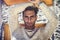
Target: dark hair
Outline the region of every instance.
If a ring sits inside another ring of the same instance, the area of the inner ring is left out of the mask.
[[[28,8],[27,6],[23,12],[23,16],[24,14],[24,12],[28,10],[33,11],[35,12],[35,16],[37,14],[38,10],[38,8],[33,6],[28,6]]]

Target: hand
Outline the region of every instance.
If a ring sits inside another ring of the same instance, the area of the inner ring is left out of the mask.
[[[34,4],[37,4],[41,1],[39,0],[27,0],[30,2]]]
[[[42,0],[27,0],[30,2],[35,6],[38,7],[40,2],[42,2]]]

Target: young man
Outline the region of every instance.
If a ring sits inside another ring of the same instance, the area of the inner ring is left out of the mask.
[[[38,8],[33,6],[29,6],[25,8],[25,10],[23,11],[23,20],[24,20],[24,24],[26,25],[24,27],[21,27],[19,28],[13,33],[13,35],[17,38],[17,40],[28,40],[31,39],[34,35],[38,35],[36,33],[38,31],[39,28],[35,28],[35,23],[37,19],[37,12],[38,12]],[[15,32],[18,34],[15,34]],[[20,32],[18,33],[18,31]],[[24,38],[25,36],[26,38]],[[21,38],[21,37],[23,37]],[[19,30],[20,30],[20,31]],[[22,34],[21,33],[22,33]],[[19,36],[18,36],[19,35]]]
[[[39,5],[41,5],[39,7],[43,12],[46,17],[47,17],[48,21],[47,25],[46,26],[46,27],[39,28],[35,28],[35,23],[37,19],[37,15],[38,9],[37,7],[31,6],[26,7],[24,11],[23,12],[23,18],[25,26],[23,27],[18,28],[14,31],[12,35],[13,35],[16,40],[48,40],[50,36],[51,36],[53,32],[56,27],[57,23],[57,20],[55,14],[48,8],[47,7],[44,3],[40,3]]]

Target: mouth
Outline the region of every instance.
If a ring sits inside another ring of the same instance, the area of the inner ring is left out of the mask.
[[[32,26],[32,23],[27,23],[26,25],[28,26]]]

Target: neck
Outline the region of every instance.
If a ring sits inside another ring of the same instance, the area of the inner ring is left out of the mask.
[[[25,26],[25,29],[31,30],[35,29],[35,26],[31,26],[33,27],[29,26],[31,27]]]

